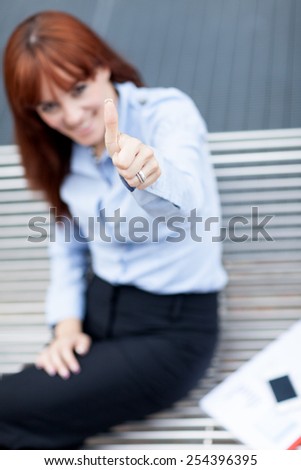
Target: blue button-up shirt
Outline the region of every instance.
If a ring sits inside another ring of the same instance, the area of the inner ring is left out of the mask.
[[[145,190],[131,190],[118,173],[106,151],[96,160],[90,148],[74,143],[70,170],[61,187],[61,197],[68,205],[74,219],[72,223],[56,224],[54,241],[50,241],[51,280],[46,302],[46,311],[49,324],[54,324],[68,317],[83,318],[85,309],[86,274],[90,261],[94,273],[114,285],[130,284],[157,294],[210,292],[220,290],[226,284],[226,275],[221,263],[221,245],[218,241],[219,233],[220,210],[217,188],[208,151],[206,126],[195,105],[189,97],[175,88],[138,88],[130,82],[115,85],[119,95],[118,110],[120,131],[136,138],[152,148],[161,168],[161,175],[157,181]]]

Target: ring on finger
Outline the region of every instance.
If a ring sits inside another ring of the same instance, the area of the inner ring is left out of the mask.
[[[141,169],[140,172],[139,170],[137,174],[136,172],[136,175],[138,179],[141,184],[145,182],[146,181],[146,177],[143,171]]]

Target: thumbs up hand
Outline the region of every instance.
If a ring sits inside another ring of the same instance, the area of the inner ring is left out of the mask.
[[[121,176],[125,179],[129,186],[134,187],[140,190],[146,188],[155,182],[161,174],[161,171],[157,160],[156,159],[152,148],[144,144],[139,140],[126,134],[118,132],[118,113],[115,105],[112,99],[106,99],[104,107],[104,112],[105,134],[104,138],[106,147],[114,165]]]

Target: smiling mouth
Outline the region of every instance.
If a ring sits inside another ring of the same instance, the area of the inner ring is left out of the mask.
[[[76,135],[83,136],[90,133],[92,131],[93,127],[93,123],[94,122],[90,121],[89,122],[83,125],[78,128],[74,129],[74,131],[73,131]]]

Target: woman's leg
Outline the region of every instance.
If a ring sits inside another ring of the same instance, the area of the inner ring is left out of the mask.
[[[82,372],[65,380],[58,376],[50,377],[44,372],[38,370],[34,367],[30,367],[19,373],[6,378],[0,383],[0,403],[2,404],[0,412],[0,445],[18,449],[24,448],[41,449],[66,449],[79,446],[85,438],[97,432],[104,431],[114,424],[129,419],[141,418],[147,403],[141,385],[132,371],[120,348],[116,346],[114,341],[98,341],[93,343],[92,347],[87,356],[79,359],[81,366]],[[149,412],[157,408],[149,404]]]
[[[214,349],[217,331],[216,294],[171,296],[155,296],[130,287],[114,288],[96,279],[92,285],[88,297],[88,312],[85,329],[94,339],[91,351],[84,357],[79,358],[82,370],[79,375],[72,375],[70,379],[64,380],[57,376],[51,377],[33,367],[0,381],[0,403],[4,405],[0,411],[0,445],[12,448],[55,449],[76,447],[87,437],[124,421],[142,418],[169,405],[186,394],[197,382],[208,365]]]

